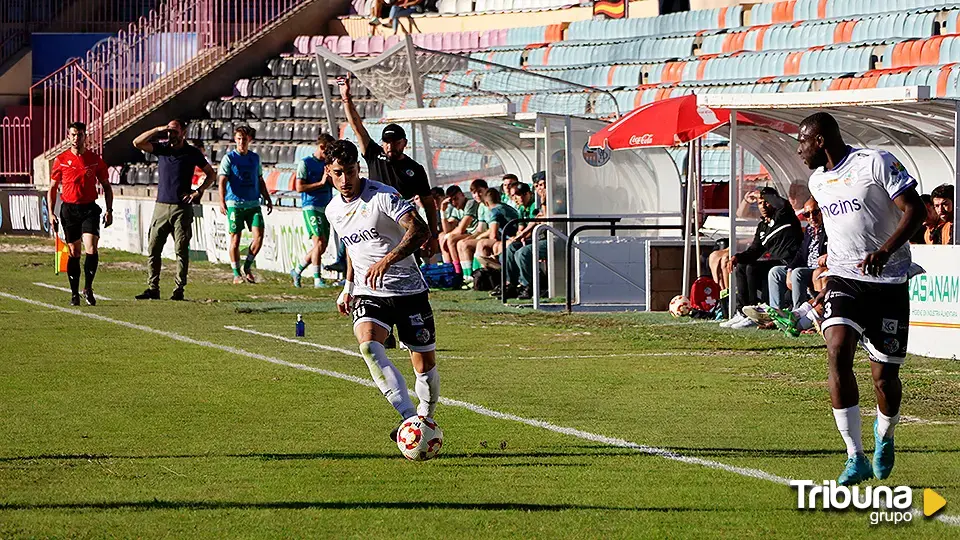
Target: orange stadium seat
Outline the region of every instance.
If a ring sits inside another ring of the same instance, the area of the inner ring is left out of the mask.
[[[909,65],[916,66],[921,65],[922,51],[925,43],[923,42],[926,40],[917,40],[909,43]]]
[[[939,64],[940,58],[940,50],[945,36],[936,36],[922,41],[924,41],[921,50],[920,65],[935,65]]]
[[[957,68],[957,64],[949,64],[942,67],[938,76],[937,82],[936,93],[936,97],[945,97],[947,94],[949,79],[953,69]]]
[[[817,19],[824,19],[827,17],[826,12],[827,5],[829,2],[829,0],[819,0],[817,12]]]

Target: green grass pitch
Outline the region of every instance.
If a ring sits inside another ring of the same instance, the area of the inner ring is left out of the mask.
[[[431,295],[437,319],[442,396],[482,408],[485,415],[450,401],[435,416],[446,436],[442,456],[426,464],[405,461],[386,435],[399,418],[375,389],[325,373],[370,377],[361,359],[337,350],[356,351],[349,320],[335,313],[336,290],[293,289],[287,276],[260,272],[261,284],[233,286],[227,267],[195,262],[185,302],[132,300],[146,285],[145,258],[104,249],[94,290],[111,299],[75,310],[103,318],[83,317],[68,306],[68,293],[35,284],[67,287],[66,275],[54,276],[49,242],[7,237],[0,240],[0,404],[0,537],[375,538],[855,538],[877,533],[920,538],[960,537],[960,527],[917,516],[907,525],[870,525],[867,513],[796,510],[796,491],[775,479],[833,479],[840,472],[845,455],[828,405],[824,348],[818,335],[791,340],[775,332],[735,331],[658,314],[561,315],[504,307],[481,292],[442,292]],[[884,485],[914,487],[914,507],[922,507],[921,488],[933,488],[948,500],[945,515],[960,515],[960,363],[910,356],[903,371],[905,420],[897,429],[897,467]],[[856,363],[863,411],[872,412],[875,404],[865,355]],[[403,350],[389,352],[412,386],[412,370]],[[304,313],[307,343],[293,342],[296,313]],[[172,265],[165,263],[162,292],[168,297],[172,287]],[[865,447],[872,451],[872,417],[864,416]],[[246,333],[227,326],[288,338]]]

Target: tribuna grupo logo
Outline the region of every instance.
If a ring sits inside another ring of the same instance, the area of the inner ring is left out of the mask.
[[[810,480],[792,480],[789,485],[797,490],[797,508],[801,510],[845,510],[852,509],[871,512],[869,518],[872,525],[883,523],[897,524],[911,521],[913,517],[913,490],[906,486],[858,486],[848,487],[839,485],[832,480],[818,484]]]

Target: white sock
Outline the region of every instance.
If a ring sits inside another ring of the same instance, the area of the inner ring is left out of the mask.
[[[806,330],[814,327],[814,323],[818,319],[818,315],[813,306],[808,303],[803,303],[800,307],[793,311],[794,315],[797,317],[800,330]]]
[[[859,404],[845,409],[832,409],[838,429],[846,445],[848,457],[864,453],[861,434],[861,417]]]
[[[403,376],[388,358],[383,344],[373,341],[360,343],[360,350],[373,378],[374,382],[390,403],[400,414],[405,419],[417,414],[413,405]]]
[[[877,410],[877,431],[881,438],[894,438],[894,430],[900,419],[900,412],[892,416],[887,416],[883,414],[878,405]]]
[[[440,394],[440,384],[439,375],[436,366],[424,373],[416,373],[415,392],[419,400],[419,404],[417,410],[417,414],[422,416],[433,417]]]

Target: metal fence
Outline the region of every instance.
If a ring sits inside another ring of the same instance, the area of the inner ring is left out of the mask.
[[[23,119],[4,117],[0,122],[0,174],[0,183],[29,182],[31,174],[31,149],[30,118]]]
[[[138,19],[160,5],[161,0],[1,0],[0,4],[0,65],[30,44],[30,34],[36,32],[115,32],[127,24]]]
[[[88,134],[92,145],[102,145],[104,138],[140,117],[146,111],[165,101],[240,49],[251,39],[290,16],[295,16],[298,8],[316,0],[169,0],[115,36],[98,44],[82,59],[68,64],[31,88],[31,111],[37,99],[42,98],[41,118],[33,121],[41,123],[44,134],[43,152],[51,152],[62,146],[65,127],[69,122],[84,118],[88,119]]]

